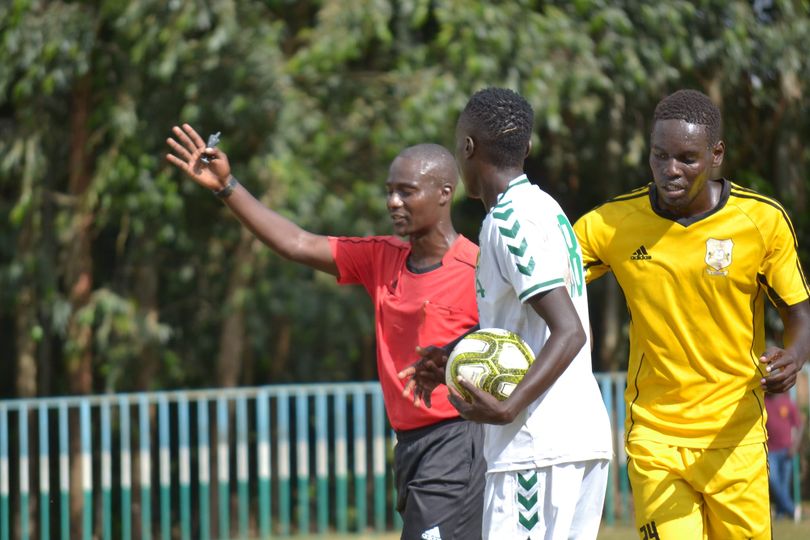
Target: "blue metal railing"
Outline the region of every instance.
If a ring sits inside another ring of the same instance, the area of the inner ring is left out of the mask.
[[[335,531],[341,533],[394,530],[400,527],[391,468],[394,437],[386,418],[378,382],[287,385],[219,390],[184,391],[0,401],[0,540],[39,538],[81,538],[164,539],[259,538]],[[604,517],[607,524],[630,521],[631,509],[623,441],[625,373],[601,373],[596,376],[613,425],[615,455],[611,468]],[[799,497],[798,467],[794,467],[794,497]],[[804,370],[799,385],[810,386],[810,370]]]
[[[341,532],[394,529],[400,525],[393,511],[393,480],[389,472],[393,435],[386,421],[378,383],[295,385],[252,388],[0,401],[0,540],[15,538],[126,538],[198,538],[263,537],[334,530]],[[58,499],[51,489],[53,479],[58,477]],[[30,418],[39,418],[35,429],[29,429]],[[35,451],[38,455],[38,467],[30,463]],[[48,444],[51,439],[58,439],[58,449]]]

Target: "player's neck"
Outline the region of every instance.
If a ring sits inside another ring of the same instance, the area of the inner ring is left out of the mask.
[[[686,217],[692,217],[709,212],[715,209],[720,202],[723,190],[723,184],[722,180],[708,180],[702,193],[695,200],[688,210],[690,215]]]
[[[510,182],[521,175],[525,174],[522,168],[508,168],[506,169],[494,169],[488,174],[483,183],[482,196],[482,200],[487,211],[491,210],[498,202],[498,197],[507,190]]]

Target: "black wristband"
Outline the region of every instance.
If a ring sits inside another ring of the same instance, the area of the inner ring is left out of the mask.
[[[228,181],[222,189],[218,190],[212,190],[213,194],[222,199],[228,198],[232,193],[235,188],[238,184],[238,182],[234,176],[230,176]]]

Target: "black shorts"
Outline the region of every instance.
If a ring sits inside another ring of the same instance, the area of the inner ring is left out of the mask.
[[[397,432],[397,442],[394,452],[394,466],[398,497],[397,508],[403,519],[402,540],[419,540],[437,538],[444,540],[474,540],[481,539],[484,489],[486,466],[483,455],[483,425],[461,419],[452,419],[419,429]]]

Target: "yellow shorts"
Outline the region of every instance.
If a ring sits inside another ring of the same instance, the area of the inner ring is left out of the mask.
[[[642,540],[714,540],[737,539],[771,540],[771,530],[766,447],[764,443],[719,449],[699,449],[678,447],[650,441],[635,441],[627,444],[628,471],[635,507],[635,524]]]

